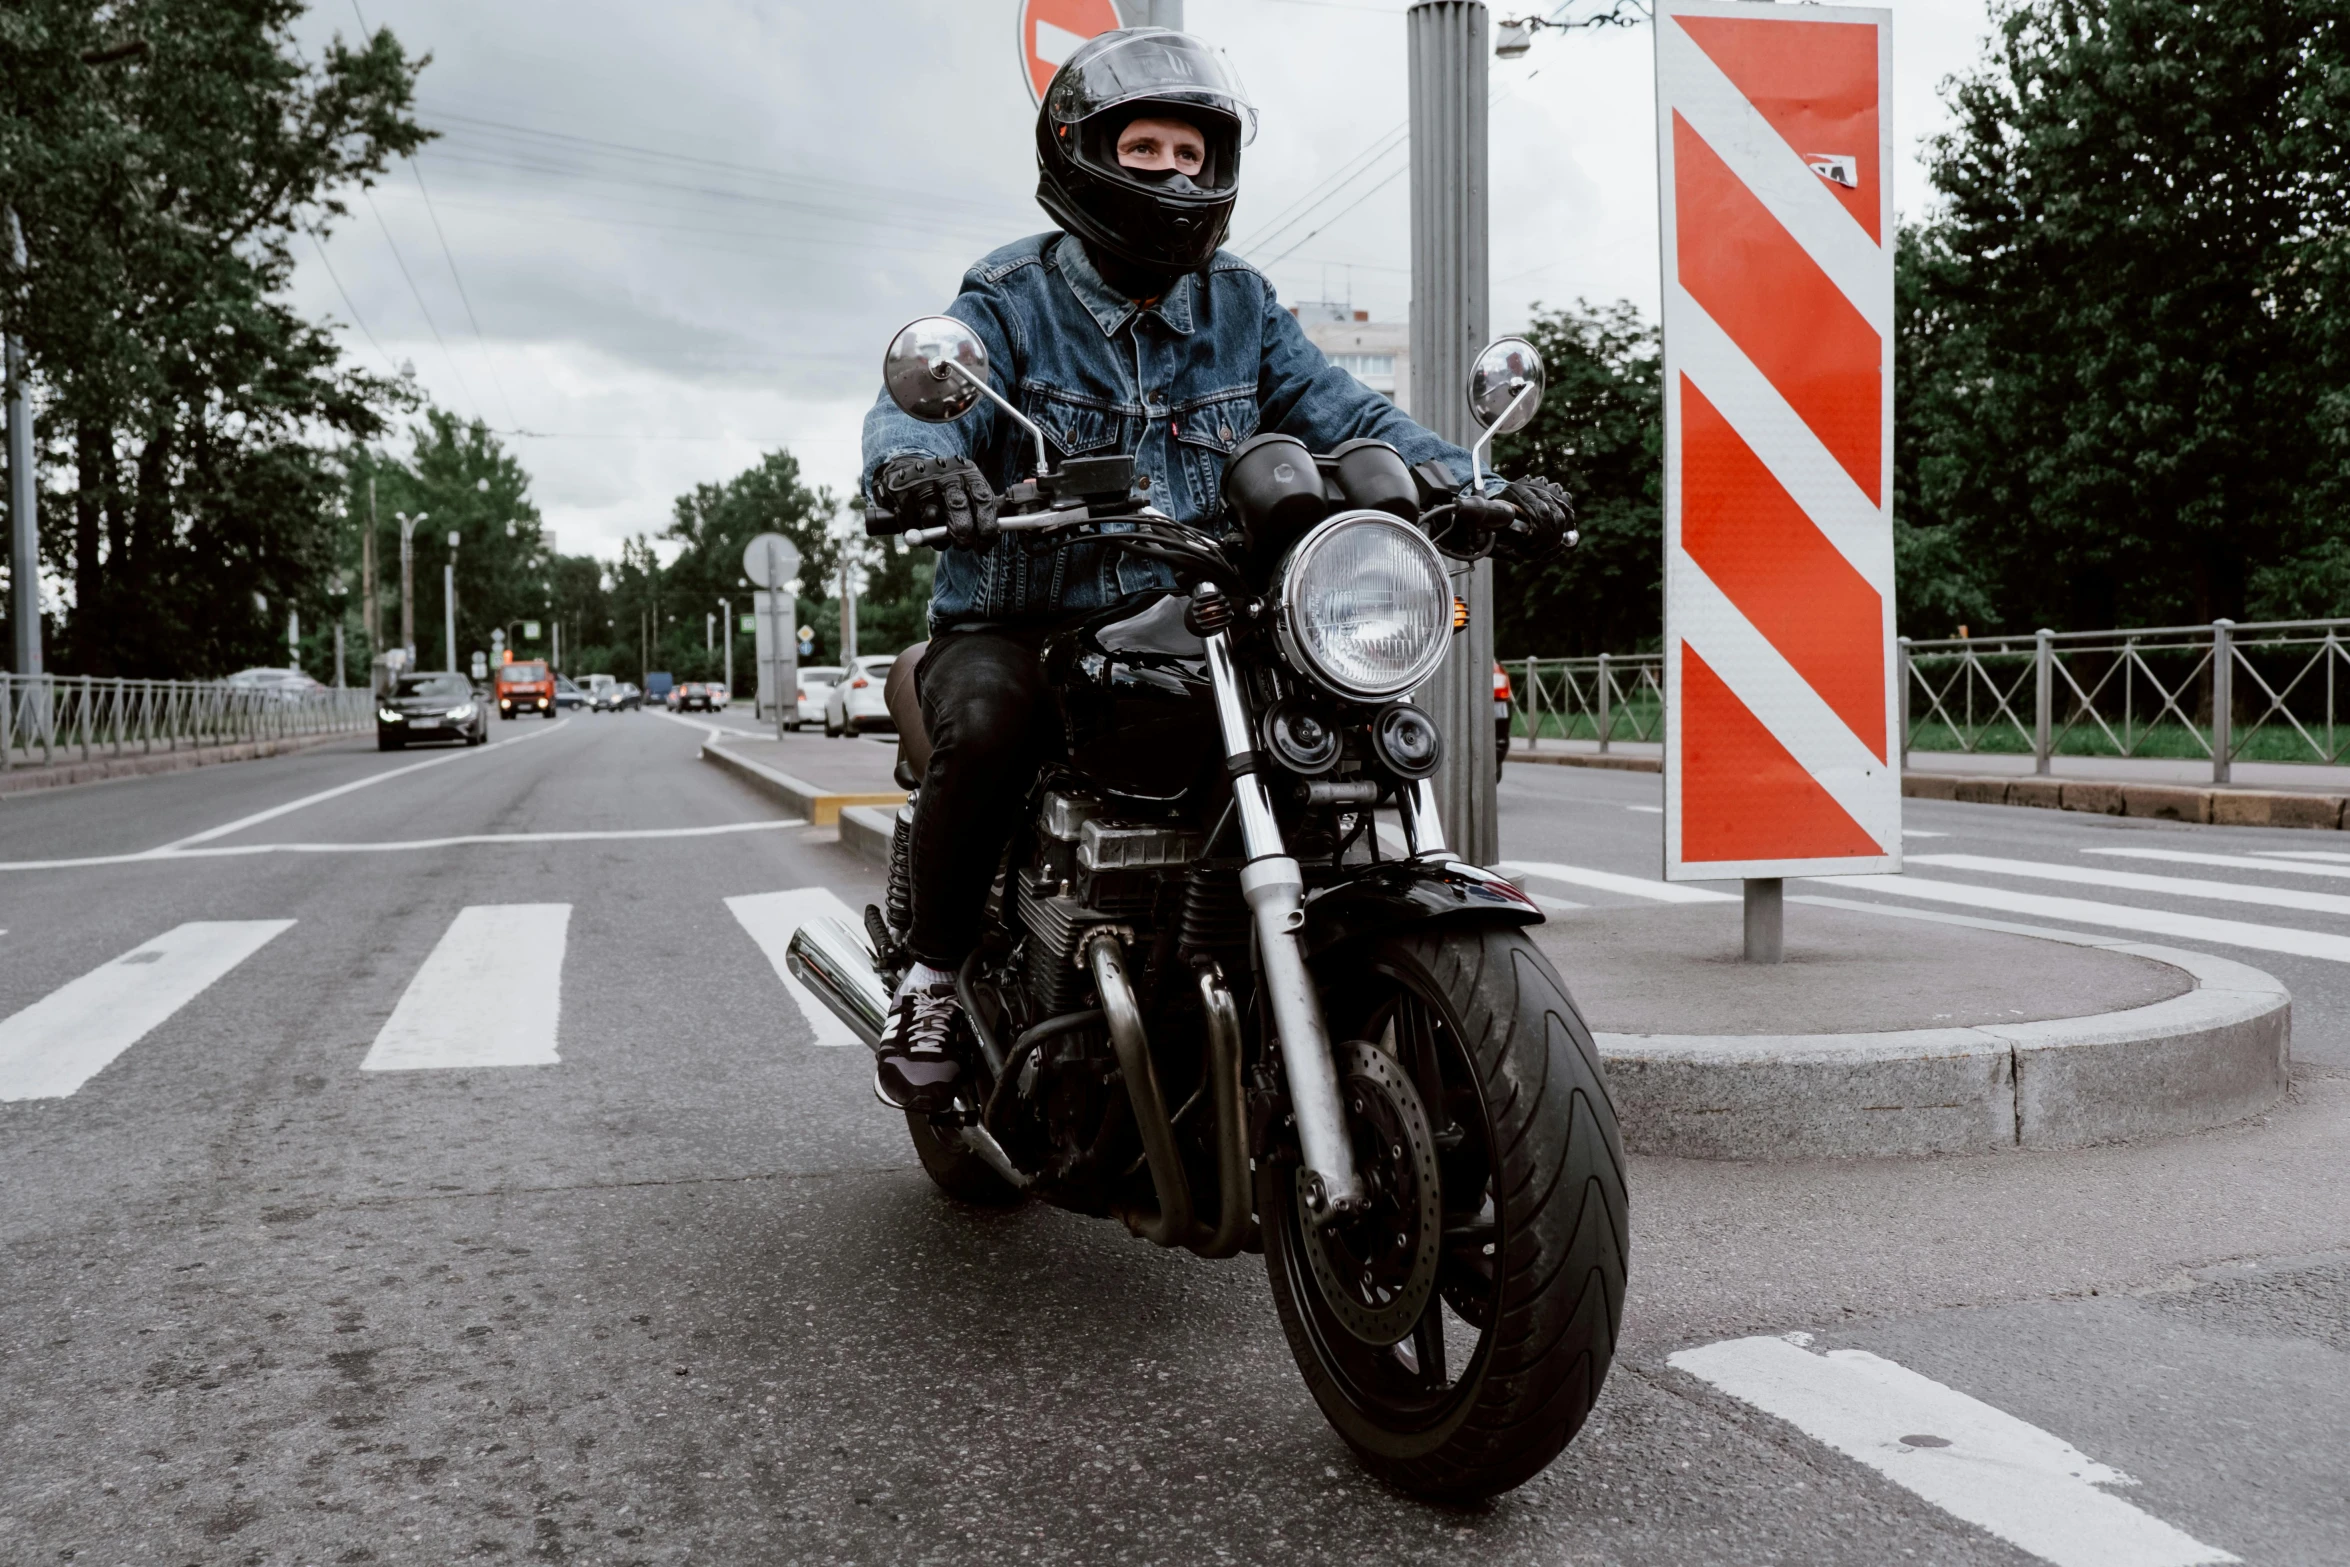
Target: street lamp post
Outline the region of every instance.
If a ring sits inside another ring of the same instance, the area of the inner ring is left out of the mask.
[[[458,671],[455,632],[455,607],[454,562],[460,539],[459,531],[451,530],[447,535],[449,556],[444,566],[444,605],[446,668],[453,673]]]
[[[19,323],[11,322],[5,338],[6,419],[11,531],[11,608],[15,672],[21,676],[42,674],[42,657],[33,419],[23,335]],[[21,226],[12,207],[4,213],[13,270],[21,277],[29,265]]]
[[[731,705],[734,689],[732,648],[735,631],[730,599],[722,598],[718,600],[720,621],[724,629],[723,646],[724,652],[723,677]]]
[[[329,589],[335,603],[334,646],[334,687],[342,690],[346,684],[345,640],[345,604],[348,584],[339,572],[330,578]]]
[[[429,513],[421,511],[412,517],[405,513],[395,511],[395,517],[401,529],[400,561],[401,569],[401,642],[404,660],[408,668],[413,669],[415,661],[413,554],[413,535],[416,527],[428,519]]]

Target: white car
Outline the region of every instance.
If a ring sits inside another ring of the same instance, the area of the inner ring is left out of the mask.
[[[884,701],[884,682],[897,655],[871,655],[857,658],[846,679],[832,689],[826,700],[824,723],[827,737],[871,731],[894,732],[894,722]]]
[[[793,719],[787,722],[786,728],[795,732],[806,724],[819,724],[825,722],[826,702],[833,688],[841,679],[843,670],[835,666],[802,666],[798,671],[797,701]]]

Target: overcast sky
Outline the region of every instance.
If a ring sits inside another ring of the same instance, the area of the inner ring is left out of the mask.
[[[947,303],[968,263],[1000,243],[1049,227],[1034,203],[1033,110],[1017,64],[1016,0],[661,0],[323,0],[302,23],[306,46],[388,25],[412,53],[431,55],[420,89],[420,117],[442,137],[375,187],[319,253],[303,242],[299,305],[338,323],[349,352],[380,370],[410,364],[432,400],[509,432],[562,550],[612,555],[626,535],[665,526],[674,496],[787,445],[814,479],[846,493],[857,471],[857,432],[889,331]],[[1247,153],[1232,246],[1267,269],[1285,299],[1347,298],[1379,319],[1403,319],[1409,296],[1404,0],[1187,0],[1186,26],[1227,48],[1259,108],[1262,129]],[[1653,319],[1658,295],[1651,30],[1542,32],[1525,59],[1492,62],[1492,267],[1497,331],[1519,326],[1540,303],[1629,298]],[[1984,0],[1894,0],[1895,205],[1914,215],[1928,198],[1916,151],[1946,121],[1937,84],[1974,63],[1988,29]],[[1589,14],[1599,0],[1570,0],[1563,15]]]

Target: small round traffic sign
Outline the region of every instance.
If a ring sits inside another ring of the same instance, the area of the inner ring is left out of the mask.
[[[1022,0],[1018,13],[1019,43],[1023,78],[1033,102],[1039,104],[1056,71],[1081,44],[1101,33],[1114,30],[1122,25],[1113,0]]]
[[[797,575],[802,562],[800,550],[790,539],[779,533],[769,532],[757,536],[746,545],[743,558],[745,576],[758,588],[774,589]]]

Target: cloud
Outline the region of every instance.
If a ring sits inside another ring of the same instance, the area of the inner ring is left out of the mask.
[[[397,167],[326,243],[336,277],[306,255],[295,284],[302,309],[344,322],[347,347],[362,362],[411,360],[435,401],[511,431],[563,549],[611,554],[628,533],[660,528],[683,490],[742,470],[767,446],[789,444],[813,479],[847,491],[857,468],[856,434],[890,330],[947,302],[967,264],[998,244],[1048,227],[1033,200],[1033,111],[1018,72],[1013,0],[673,1],[651,7],[600,0],[366,0],[365,18],[433,57],[420,89],[421,117],[442,134],[412,170]],[[1384,320],[1410,308],[1405,42],[1402,0],[1188,0],[1187,25],[1227,48],[1261,111],[1233,232],[1289,299],[1342,296]],[[1525,60],[1492,63],[1494,329],[1518,327],[1535,301],[1630,298],[1653,315],[1657,285],[1651,36],[1646,28],[1542,34]],[[1971,63],[1986,27],[1982,0],[1899,0],[1896,9],[1896,133],[1905,154],[1944,120],[1932,84]],[[307,49],[359,27],[349,0],[329,0],[300,24]],[[1905,212],[1921,208],[1922,170],[1905,156],[1895,190]]]

